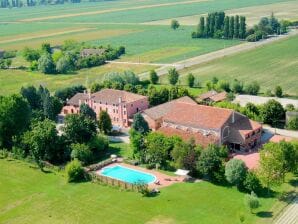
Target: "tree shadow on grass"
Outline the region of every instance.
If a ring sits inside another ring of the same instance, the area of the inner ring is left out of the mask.
[[[261,212],[257,212],[256,215],[261,218],[269,218],[273,217],[273,213],[272,212],[264,211],[259,211]]]

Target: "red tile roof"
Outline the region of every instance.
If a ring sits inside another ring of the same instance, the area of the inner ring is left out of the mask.
[[[271,139],[270,138],[270,142],[279,143],[281,141],[287,141],[285,142],[295,141],[295,140],[297,141],[298,139],[286,136],[278,135],[273,135]]]
[[[233,113],[233,111],[229,109],[219,108],[209,106],[199,105],[186,105],[181,103],[177,103],[173,109],[169,113],[164,116],[164,121],[167,122],[183,125],[196,128],[216,129],[220,129],[224,124],[231,116]]]
[[[253,153],[245,154],[238,154],[234,156],[233,157],[233,158],[242,160],[244,162],[248,169],[254,169],[258,168],[259,164],[260,156],[261,155],[257,152]]]
[[[199,132],[193,132],[177,129],[169,127],[162,127],[157,131],[167,136],[177,136],[181,137],[184,141],[188,141],[189,139],[194,138],[196,144],[200,144],[201,146],[206,147],[210,144],[218,144],[219,140],[217,136],[211,135],[206,136]]]
[[[219,93],[210,97],[210,99],[214,102],[219,102],[225,100],[227,98],[227,94],[224,90],[224,92]]]

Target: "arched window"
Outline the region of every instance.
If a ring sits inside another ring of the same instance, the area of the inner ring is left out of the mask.
[[[222,134],[222,138],[224,139],[228,137],[229,137],[230,129],[229,131],[229,126],[226,126],[223,130]]]

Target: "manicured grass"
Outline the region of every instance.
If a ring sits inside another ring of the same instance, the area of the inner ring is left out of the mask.
[[[178,184],[162,189],[160,195],[150,198],[142,197],[139,193],[122,191],[109,186],[103,186],[89,182],[77,184],[67,184],[62,173],[43,173],[29,164],[19,161],[0,159],[0,166],[1,173],[0,178],[0,223],[49,223],[53,224],[60,223],[119,223],[123,224],[146,223],[196,223],[221,224],[240,223],[239,215],[244,213],[245,219],[245,223],[253,223],[271,219],[267,217],[260,217],[264,214],[277,215],[269,209],[274,205],[282,203],[273,198],[265,199],[261,199],[261,205],[256,214],[250,214],[245,207],[243,202],[244,194],[232,188],[223,187],[214,185],[207,182]],[[289,190],[294,188],[288,184],[284,184],[283,190]]]
[[[131,144],[120,142],[110,142],[109,145],[111,154],[115,154],[121,157],[126,158],[131,158],[133,153],[131,148],[130,145]]]
[[[273,91],[276,86],[280,85],[285,93],[293,95],[298,95],[298,83],[297,79],[298,75],[298,63],[297,59],[298,55],[298,36],[295,36],[288,39],[246,52],[231,56],[226,57],[204,64],[188,68],[181,72],[184,76],[190,72],[192,73],[202,82],[210,80],[215,76],[221,79],[227,80],[232,82],[235,79],[248,83],[256,80],[261,86],[261,91],[269,90]],[[183,82],[183,76],[181,81]]]
[[[72,85],[81,84],[88,86],[93,82],[100,82],[106,73],[111,72],[122,72],[128,70],[130,70],[136,73],[140,73],[154,68],[154,66],[134,65],[119,64],[115,65],[108,64],[106,65],[89,69],[84,69],[79,71],[75,74],[59,75],[47,75],[36,72],[29,72],[17,70],[0,70],[0,80],[1,86],[0,91],[0,95],[7,95],[13,93],[18,93],[21,87],[31,85],[37,86],[42,85],[46,86],[50,91],[54,91],[60,88],[67,87]]]

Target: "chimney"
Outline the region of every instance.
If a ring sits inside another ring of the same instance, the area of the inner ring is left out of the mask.
[[[79,106],[82,104],[81,99],[79,99]]]
[[[119,103],[122,103],[122,97],[119,97]]]

